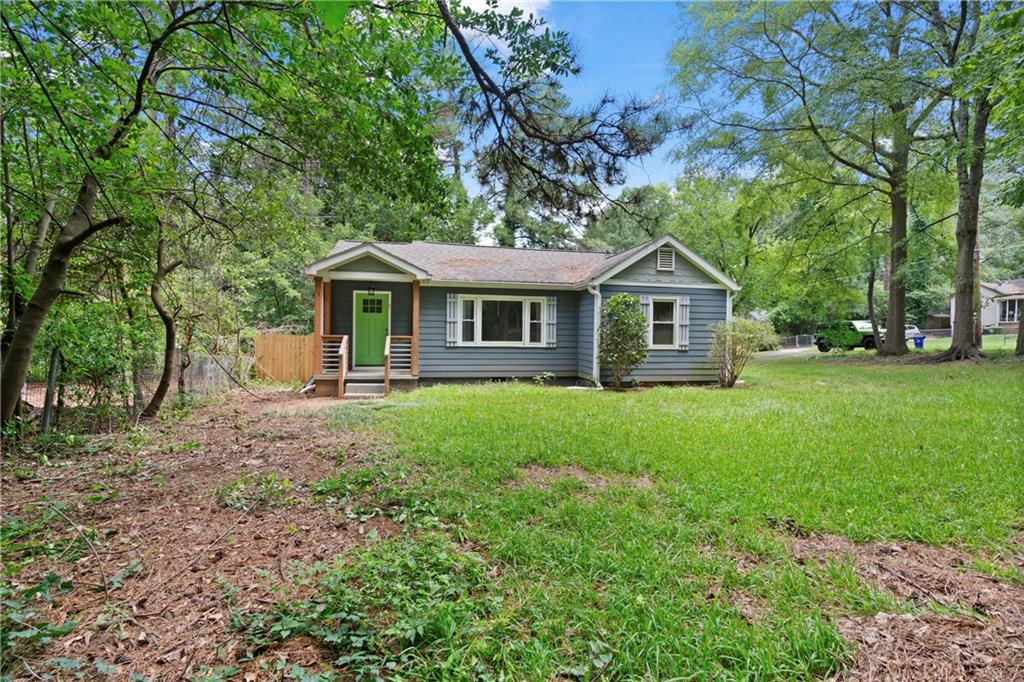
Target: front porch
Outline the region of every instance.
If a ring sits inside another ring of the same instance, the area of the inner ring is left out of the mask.
[[[415,385],[418,379],[420,330],[419,320],[420,286],[418,281],[400,281],[393,275],[378,274],[371,280],[355,280],[347,273],[329,273],[314,278],[314,334],[316,365],[315,375],[316,395],[344,398],[387,396],[394,387]]]

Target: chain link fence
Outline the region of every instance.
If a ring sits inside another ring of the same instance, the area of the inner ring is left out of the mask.
[[[810,346],[814,344],[814,335],[810,334],[805,334],[801,335],[798,335],[782,337],[779,338],[780,347],[787,348]]]
[[[119,410],[129,413],[141,411],[153,396],[159,383],[162,355],[157,358],[152,367],[139,371],[135,378],[129,372],[113,387],[110,381],[94,384],[75,379],[58,365],[53,394],[53,405],[58,425],[63,411],[78,409],[92,409],[110,413]],[[245,382],[249,376],[254,362],[252,357],[217,356],[192,353],[181,382],[180,356],[176,355],[166,400],[170,400],[181,390],[195,394],[204,395],[232,388],[237,381]],[[23,414],[31,415],[42,412],[46,403],[47,381],[28,381],[22,390]]]

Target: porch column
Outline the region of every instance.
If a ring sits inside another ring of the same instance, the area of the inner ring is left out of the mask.
[[[323,323],[322,334],[330,336],[332,332],[331,315],[331,305],[332,281],[329,279],[323,281],[322,305],[323,307]]]
[[[419,281],[412,281],[412,331],[411,354],[411,367],[410,371],[413,376],[418,376],[418,359],[420,319],[420,285]]]
[[[314,344],[313,344],[315,375],[321,375],[323,371],[322,360],[323,310],[323,279],[318,276],[314,278],[314,295],[313,324]]]

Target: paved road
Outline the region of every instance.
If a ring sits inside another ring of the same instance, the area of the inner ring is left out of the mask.
[[[755,354],[754,358],[765,359],[775,359],[795,356],[804,353],[817,350],[814,346],[806,346],[802,347],[785,348],[774,351],[768,351]]]

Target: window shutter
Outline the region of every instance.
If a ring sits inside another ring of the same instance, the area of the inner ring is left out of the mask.
[[[651,296],[647,295],[639,295],[641,306],[643,313],[650,324],[652,317],[652,309],[651,307],[652,303]]]
[[[556,347],[557,343],[557,297],[553,296],[547,296],[546,303],[547,308],[546,312],[547,316],[546,321],[546,346],[550,348]]]
[[[457,345],[458,337],[459,302],[457,294],[451,293],[447,293],[446,339],[446,346],[451,347]]]
[[[690,310],[690,296],[679,296],[679,323],[678,346],[679,350],[685,351],[689,351]]]
[[[647,321],[648,331],[648,345],[650,345],[652,340],[652,319],[653,321],[652,312],[652,300],[650,295],[641,294],[639,297],[642,311]]]

